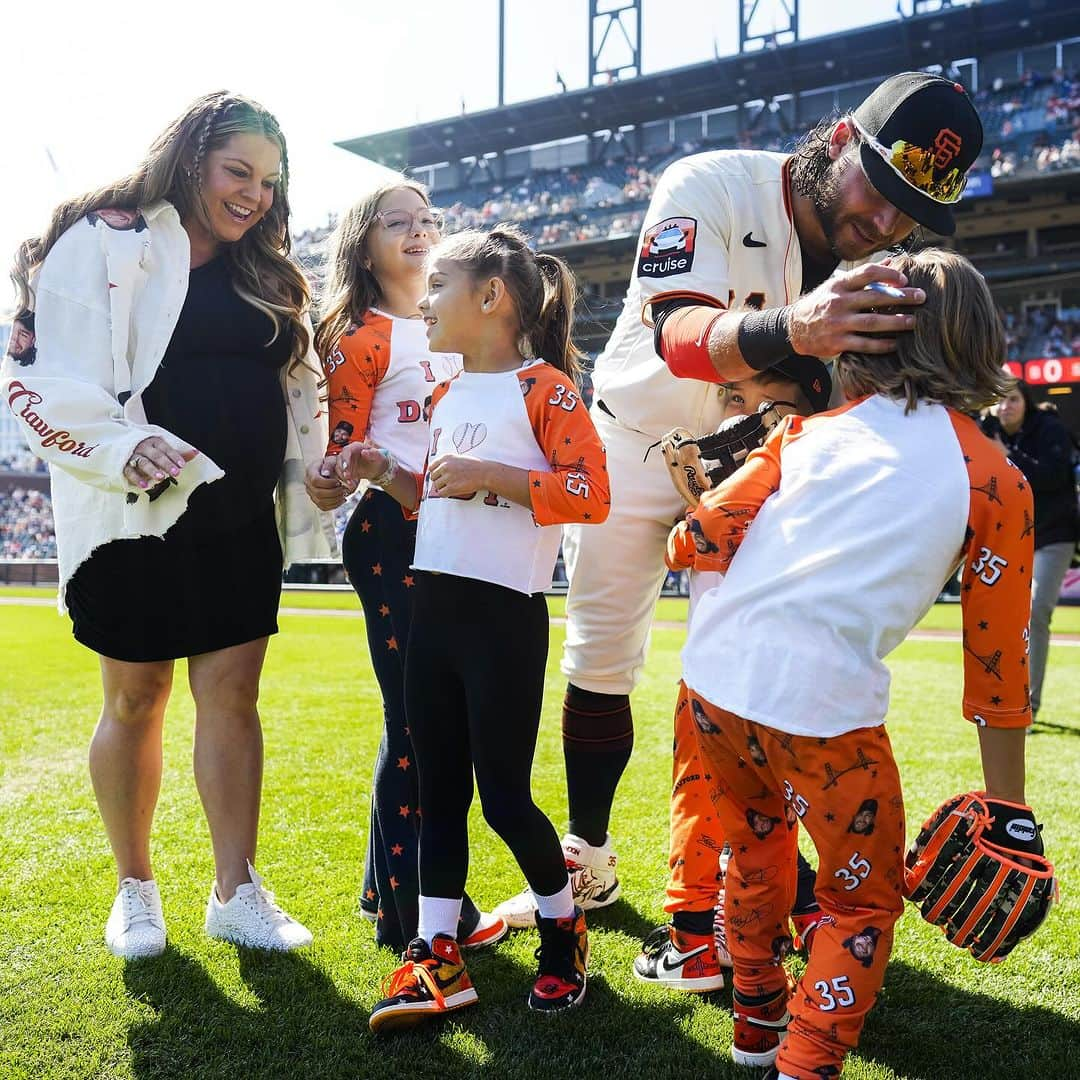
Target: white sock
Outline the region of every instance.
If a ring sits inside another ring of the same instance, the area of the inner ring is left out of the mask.
[[[442,933],[456,939],[462,901],[462,897],[454,898],[428,897],[421,894],[419,898],[419,922],[417,935],[431,945],[435,935]]]
[[[534,891],[534,895],[540,916],[547,919],[572,917],[574,913],[574,904],[572,886],[568,878],[565,886],[556,893],[549,896],[542,895]]]

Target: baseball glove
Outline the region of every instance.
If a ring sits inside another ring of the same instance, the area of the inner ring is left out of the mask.
[[[781,419],[775,402],[763,402],[756,413],[731,417],[724,421],[714,434],[696,437],[685,428],[676,428],[664,435],[660,442],[661,451],[672,472],[673,483],[691,509],[696,508],[703,493],[717,485],[737,470],[752,450],[762,445],[769,433]]]
[[[925,920],[942,928],[948,940],[983,962],[999,963],[1022,939],[1031,935],[1044,921],[1057,894],[1053,865],[1043,857],[1041,836],[1031,808],[988,798],[983,792],[958,795],[941,805],[924,823],[905,860],[905,896],[919,907]]]

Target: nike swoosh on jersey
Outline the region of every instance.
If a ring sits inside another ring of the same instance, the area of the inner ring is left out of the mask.
[[[679,953],[673,948],[665,951],[660,960],[660,966],[666,971],[672,971],[684,965],[695,957],[706,952],[709,946],[701,946],[687,953]],[[678,958],[674,963],[668,963],[668,952],[674,953]]]
[[[767,243],[753,239],[752,230],[744,236],[742,241],[743,245],[749,248],[762,248],[767,246]]]

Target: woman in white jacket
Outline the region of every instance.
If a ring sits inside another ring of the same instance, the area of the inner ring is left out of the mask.
[[[255,701],[269,634],[275,633],[283,561],[330,556],[334,530],[312,509],[303,489],[304,463],[319,460],[326,442],[306,312],[310,297],[304,277],[289,260],[287,147],[275,119],[255,102],[222,91],[199,99],[156,140],[139,170],[111,185],[59,205],[46,232],[20,246],[14,271],[20,310],[34,311],[37,352],[31,365],[5,361],[0,388],[33,450],[50,462],[60,573],[59,608],[70,613],[75,637],[100,655],[104,707],[89,750],[92,781],[121,882],[105,932],[109,949],[124,957],[156,955],[165,948],[164,918],[150,863],[150,829],[161,778],[161,732],[176,659],[186,656],[196,711],[193,768],[212,836],[216,871],[205,920],[208,934],[250,946],[288,950],[311,941],[309,931],[278,908],[254,868],[262,772],[262,734]]]

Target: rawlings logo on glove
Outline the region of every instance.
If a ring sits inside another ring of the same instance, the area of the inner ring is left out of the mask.
[[[671,469],[673,483],[691,509],[697,507],[704,492],[716,486],[736,471],[752,450],[762,445],[768,435],[782,418],[778,405],[793,405],[789,402],[763,402],[754,414],[728,417],[714,434],[696,437],[685,428],[675,428],[662,437],[660,445],[664,458]]]
[[[1040,832],[1030,807],[992,799],[980,791],[956,796],[939,807],[923,825],[905,860],[905,896],[919,907],[925,920],[942,928],[948,940],[983,962],[998,963],[1022,940],[1040,927],[1058,893],[1052,864],[1044,858]]]

